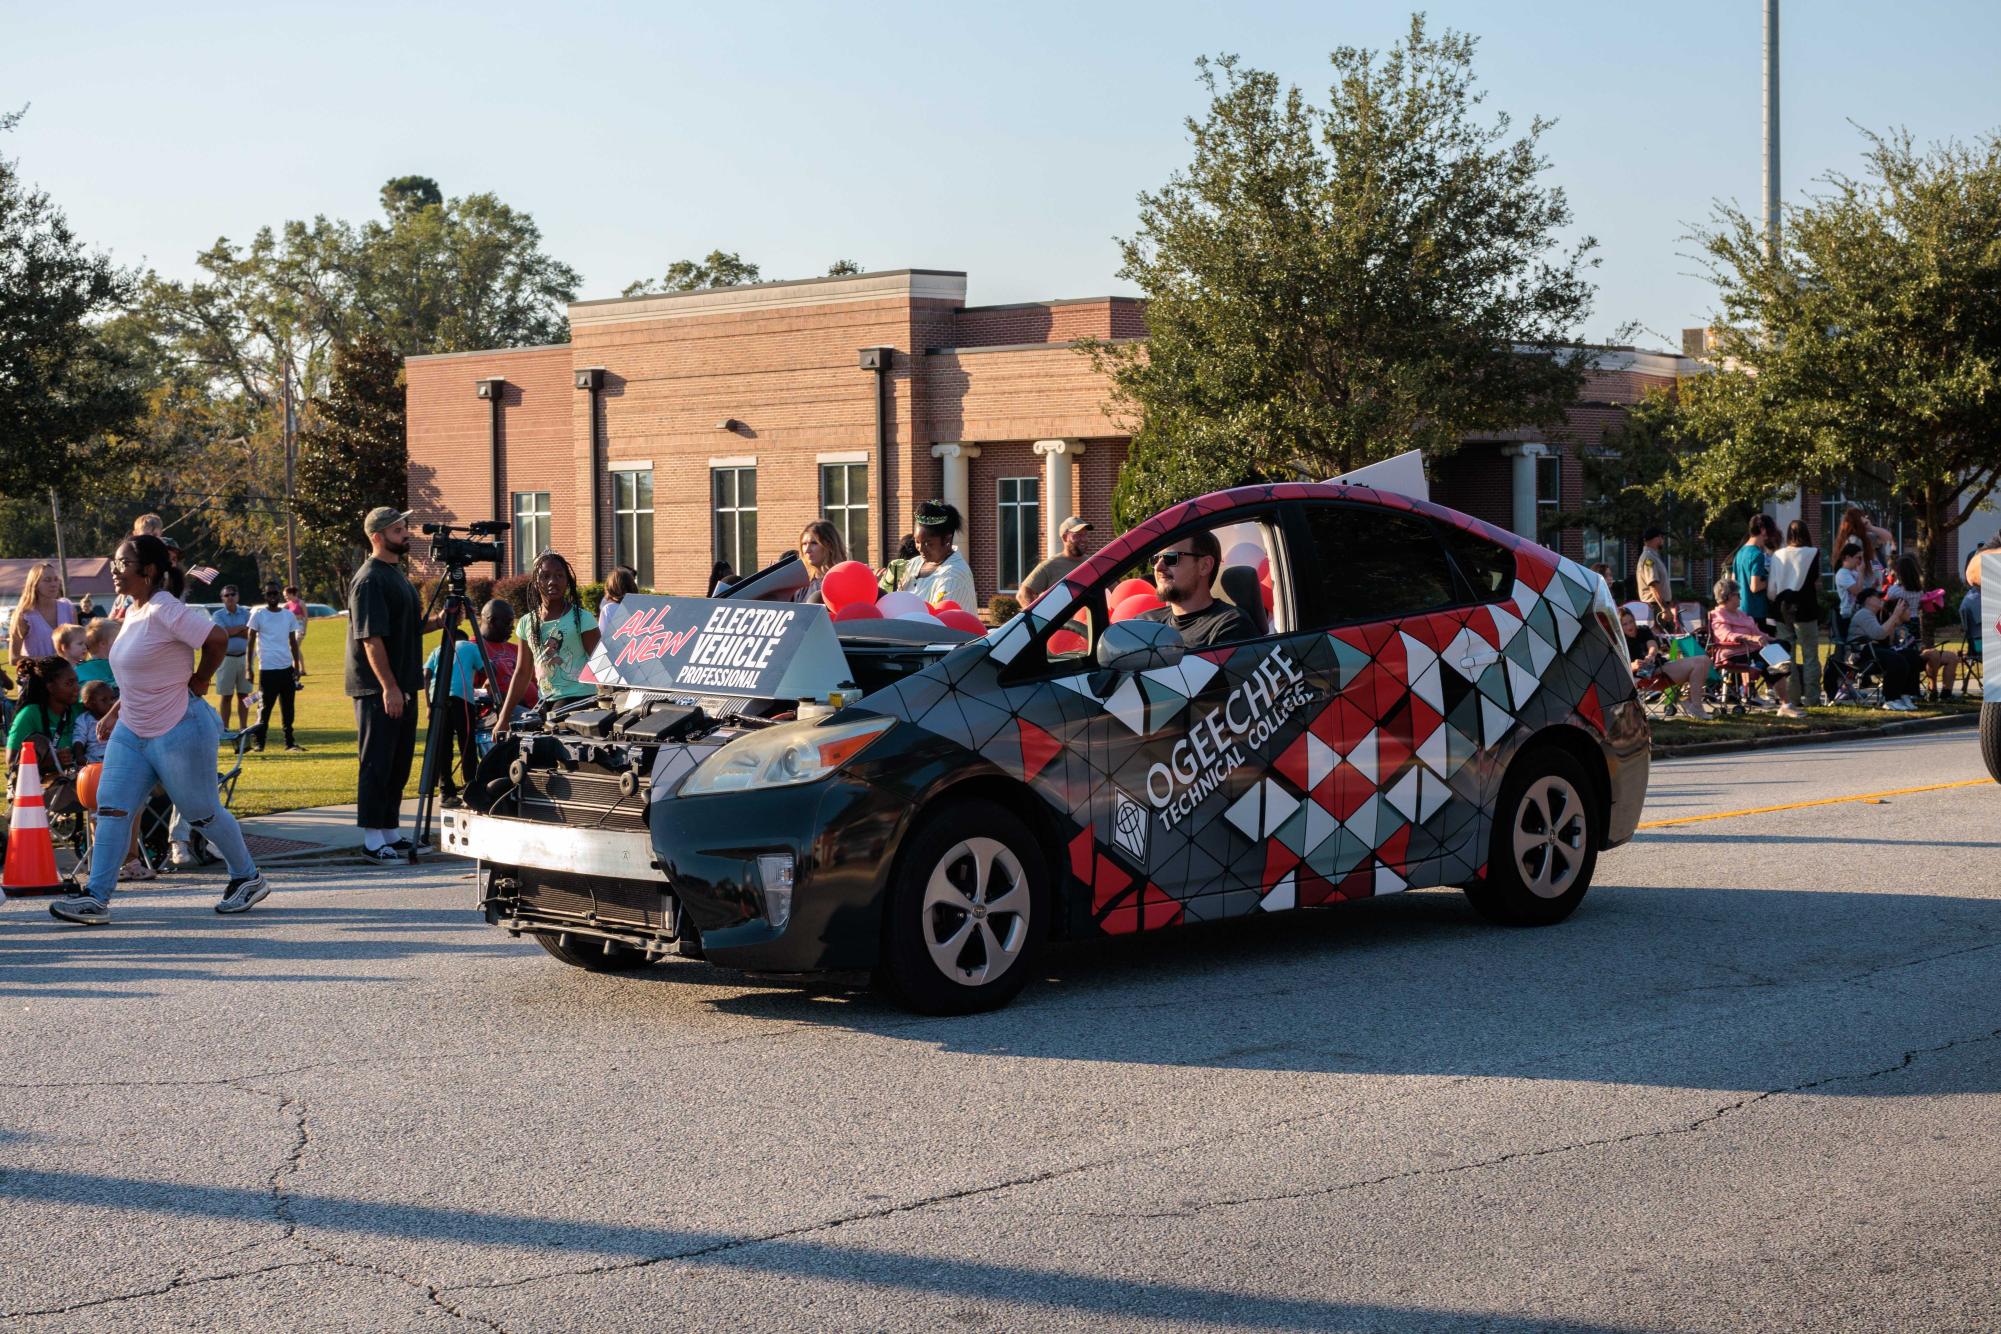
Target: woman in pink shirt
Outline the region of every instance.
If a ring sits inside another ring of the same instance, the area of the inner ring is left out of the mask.
[[[207,838],[225,860],[231,877],[216,911],[242,913],[270,891],[251,858],[236,820],[220,802],[216,779],[216,755],[223,725],[204,697],[225,650],[226,634],[203,612],[185,605],[167,589],[171,559],[161,540],[143,534],[123,541],[110,564],[117,591],[131,602],[109,659],[120,688],[120,700],[99,724],[99,735],[109,737],[98,790],[98,814],[87,893],[67,895],[50,905],[53,917],[85,925],[110,921],[109,898],[128,844],[132,821],[157,784],[163,787],[181,815]]]
[[[1757,665],[1746,666],[1747,656],[1772,642],[1752,617],[1742,611],[1739,587],[1734,577],[1717,579],[1713,590],[1718,604],[1709,615],[1713,658],[1721,671],[1739,673],[1747,687],[1763,676],[1763,669]],[[1805,717],[1795,702],[1799,683],[1789,674],[1788,698],[1783,701],[1778,711],[1781,716],[1791,718]]]

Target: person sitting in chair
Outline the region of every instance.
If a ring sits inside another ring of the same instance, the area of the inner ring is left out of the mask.
[[[1739,587],[1735,578],[1725,577],[1716,581],[1713,590],[1718,604],[1710,614],[1712,652],[1717,666],[1725,672],[1738,674],[1747,688],[1764,677],[1764,669],[1751,656],[1772,642],[1754,618],[1741,609]],[[1781,717],[1800,718],[1804,715],[1790,697],[1799,687],[1789,672],[1788,698],[1781,703],[1778,713]]]
[[[1651,627],[1638,625],[1632,611],[1622,608],[1620,612],[1621,627],[1626,643],[1629,663],[1637,684],[1651,688],[1682,687],[1679,706],[1692,718],[1705,721],[1712,717],[1702,696],[1702,685],[1711,664],[1707,657],[1695,655],[1668,660],[1660,640]]]
[[[1895,711],[1913,711],[1916,707],[1911,698],[1915,694],[1922,660],[1910,642],[1906,623],[1909,613],[1909,603],[1899,601],[1894,609],[1885,614],[1885,593],[1877,587],[1858,590],[1856,611],[1851,621],[1850,636],[1852,643],[1863,648],[1874,660],[1882,676],[1883,708]]]

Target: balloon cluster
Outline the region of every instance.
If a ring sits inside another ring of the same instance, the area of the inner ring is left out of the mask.
[[[937,623],[975,635],[986,634],[986,627],[979,617],[950,600],[931,606],[912,593],[897,591],[879,594],[876,574],[866,565],[857,561],[844,561],[830,568],[821,581],[821,595],[836,622],[878,619],[895,619]]]

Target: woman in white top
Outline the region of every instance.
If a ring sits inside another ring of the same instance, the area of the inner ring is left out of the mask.
[[[223,724],[204,697],[226,648],[226,633],[203,612],[186,606],[169,590],[171,559],[160,539],[147,535],[127,538],[113,555],[112,574],[118,590],[131,604],[109,658],[120,689],[120,700],[98,726],[108,743],[100,782],[88,893],[67,895],[50,905],[54,917],[83,925],[109,922],[109,897],[117,879],[132,823],[156,784],[163,786],[183,818],[210,841],[226,862],[231,877],[216,911],[241,913],[265,897],[270,889],[250,858],[238,823],[218,798],[215,761]]]
[[[9,627],[8,662],[14,662],[51,656],[57,652],[53,640],[54,633],[62,625],[76,623],[77,617],[70,601],[60,596],[60,585],[51,563],[43,562],[31,567]]]
[[[626,596],[639,590],[637,572],[630,566],[621,565],[614,568],[606,580],[597,616],[602,639],[609,640],[614,637],[617,626],[629,615],[631,610],[622,604]]]
[[[900,591],[914,593],[934,608],[944,601],[953,601],[963,610],[972,611],[978,606],[972,572],[963,555],[954,547],[954,539],[964,526],[955,506],[941,500],[922,501],[915,510],[915,537],[919,555],[905,567]]]

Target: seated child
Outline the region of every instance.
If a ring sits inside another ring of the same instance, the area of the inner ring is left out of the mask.
[[[6,768],[10,775],[19,761],[23,745],[32,738],[41,738],[36,747],[38,764],[45,785],[61,774],[73,772],[82,761],[73,741],[77,717],[83,712],[78,703],[79,688],[74,668],[62,657],[54,655],[25,661],[21,666],[21,701],[8,730],[4,750]]]
[[[115,695],[115,683],[108,657],[113,643],[124,622],[103,616],[90,621],[83,629],[83,638],[87,656],[75,665],[80,682],[100,681],[113,686]]]
[[[103,762],[108,740],[99,740],[97,725],[110,712],[116,700],[116,692],[109,683],[101,680],[89,680],[81,682],[80,697],[83,708],[81,716],[77,717],[72,742],[83,751],[81,764],[94,764]]]
[[[512,605],[501,599],[492,599],[481,609],[479,625],[480,635],[492,663],[496,680],[489,682],[483,669],[477,674],[476,685],[485,687],[495,702],[503,700],[519,664],[520,644],[513,639],[515,615]],[[538,687],[532,670],[523,681],[523,691],[517,703],[523,708],[533,708],[539,701]]]

